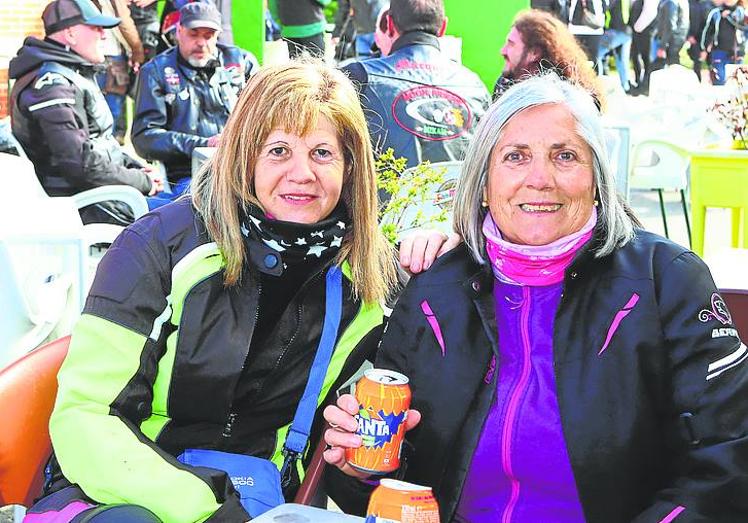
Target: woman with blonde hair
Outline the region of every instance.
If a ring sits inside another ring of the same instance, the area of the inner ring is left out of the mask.
[[[374,352],[382,331],[384,301],[396,291],[396,258],[377,226],[377,201],[373,156],[365,119],[354,87],[342,73],[313,60],[263,68],[250,80],[228,122],[212,163],[193,180],[192,195],[156,210],[124,231],[103,258],[59,377],[60,389],[50,426],[55,456],[45,496],[30,512],[69,511],[146,511],[146,516],[127,514],[126,521],[245,521],[284,499],[292,499],[307,466],[306,443],[319,438],[318,407],[334,399],[335,392]],[[268,482],[283,491],[265,505],[249,488],[262,482],[244,463],[249,458],[260,461]]]

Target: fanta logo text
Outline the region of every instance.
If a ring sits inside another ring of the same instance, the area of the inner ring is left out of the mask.
[[[251,487],[255,484],[254,480],[252,476],[232,476],[230,479],[235,487],[243,486],[247,486]]]
[[[386,443],[391,442],[393,436],[398,432],[400,425],[405,419],[405,411],[397,415],[393,413],[385,414],[383,410],[376,412],[372,410],[366,409],[360,406],[359,413],[356,417],[358,425],[358,433],[362,438],[364,447],[381,447]]]

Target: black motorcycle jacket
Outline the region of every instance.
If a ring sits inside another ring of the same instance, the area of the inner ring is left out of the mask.
[[[177,47],[165,51],[143,66],[140,72],[137,90],[135,116],[132,131],[132,142],[138,154],[150,160],[157,160],[164,163],[169,181],[173,182],[191,175],[191,156],[195,147],[206,146],[209,138],[222,131],[248,76],[255,66],[251,55],[235,47],[218,44],[218,59],[204,68],[193,68],[180,55]]]
[[[66,196],[103,185],[120,184],[131,185],[146,194],[151,190],[151,182],[140,164],[125,153],[112,135],[113,118],[107,104],[94,78],[96,68],[76,53],[49,39],[43,40],[28,36],[15,58],[11,59],[9,73],[16,81],[11,96],[12,131],[32,161],[43,188],[52,196]]]

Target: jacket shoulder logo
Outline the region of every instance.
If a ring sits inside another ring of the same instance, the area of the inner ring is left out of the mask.
[[[56,84],[65,84],[66,82],[65,78],[61,74],[53,72],[47,72],[38,79],[34,85],[34,89],[38,90],[43,88],[46,86],[50,86]]]
[[[711,297],[711,310],[707,309],[703,309],[699,312],[698,317],[701,322],[707,322],[713,319],[718,321],[724,325],[728,325],[732,323],[732,319],[728,309],[721,296],[717,293],[713,293]]]

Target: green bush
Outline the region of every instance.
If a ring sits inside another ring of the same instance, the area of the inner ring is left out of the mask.
[[[377,188],[384,191],[390,195],[390,199],[380,205],[379,214],[381,228],[390,243],[396,243],[403,233],[411,229],[430,226],[447,221],[451,207],[444,206],[438,213],[427,216],[420,208],[433,202],[436,191],[444,181],[445,169],[434,169],[428,161],[422,162],[412,169],[407,169],[407,160],[403,158],[395,158],[393,149],[389,148],[377,158],[375,165],[377,172]],[[416,206],[414,217],[412,206]]]

